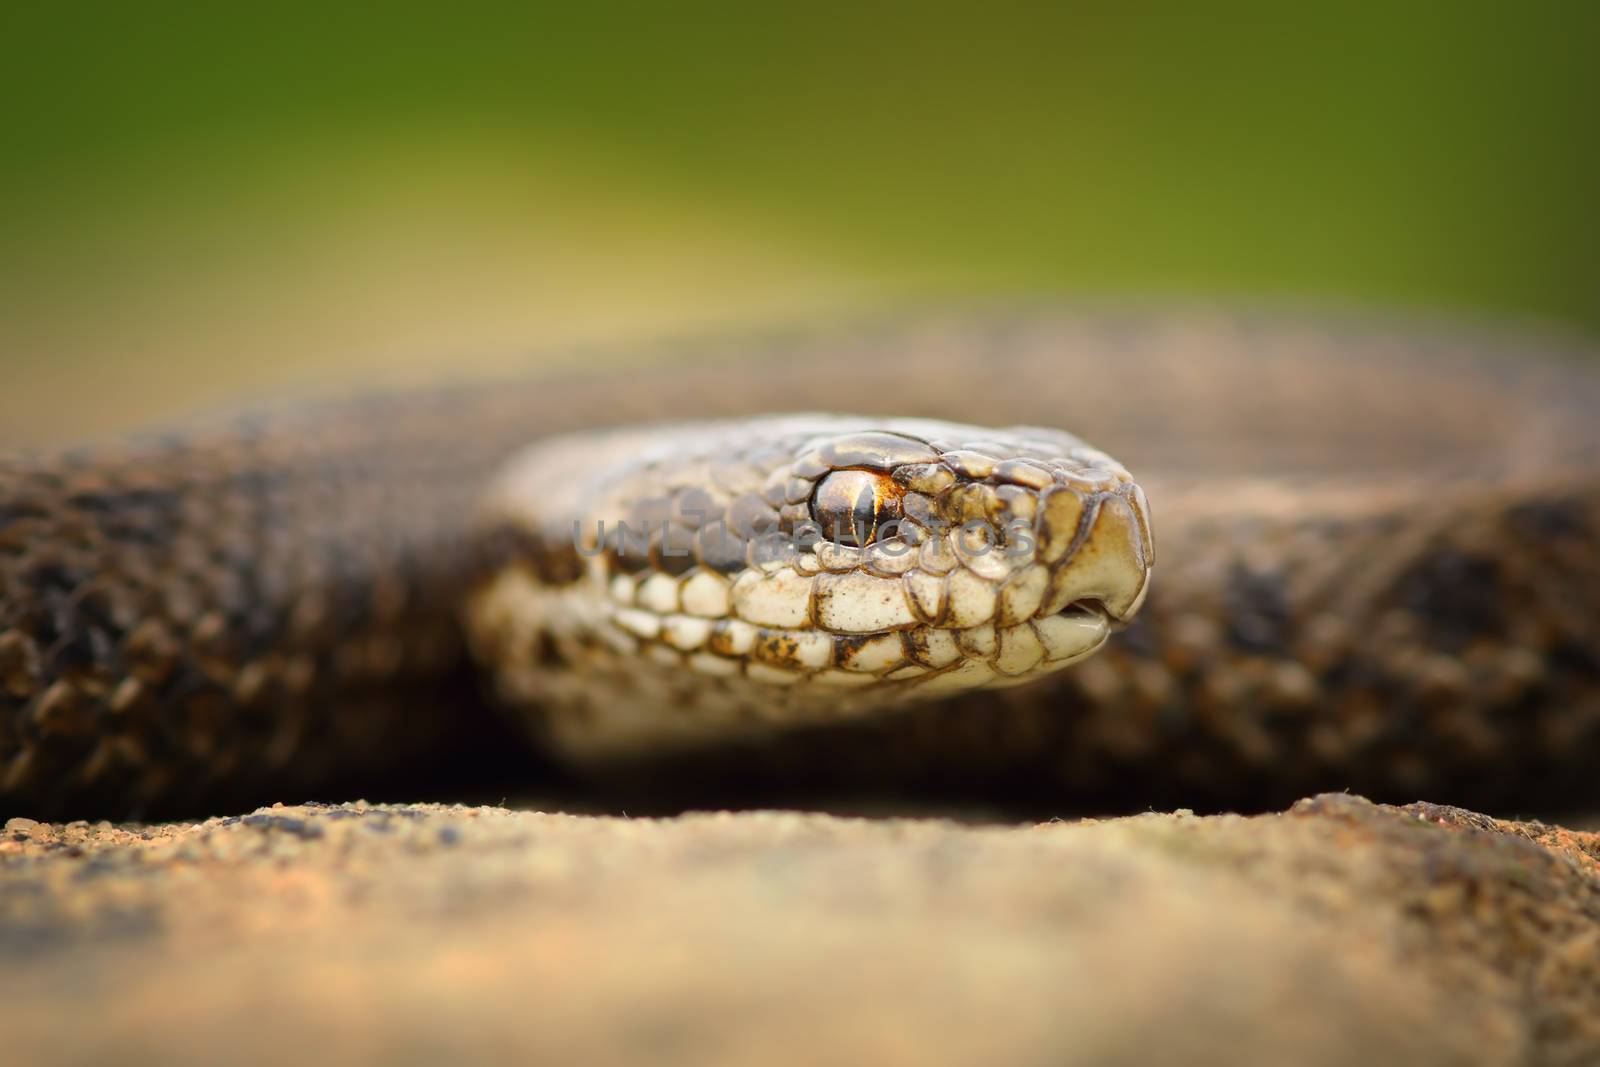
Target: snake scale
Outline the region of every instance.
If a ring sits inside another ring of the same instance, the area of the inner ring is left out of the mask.
[[[1196,309],[1162,314],[1043,309],[883,319],[834,328],[666,345],[600,372],[553,371],[516,381],[283,404],[99,445],[0,458],[0,807],[8,813],[144,814],[338,791],[381,771],[439,764],[470,734],[503,746],[486,706],[508,707],[531,745],[615,781],[717,784],[735,799],[773,787],[1098,802],[1266,805],[1312,789],[1349,788],[1384,797],[1499,805],[1600,798],[1600,364],[1580,342],[1425,324]],[[653,541],[608,544],[590,531],[606,519],[659,524]],[[953,525],[987,524],[987,552],[961,549]],[[832,522],[822,538],[795,538],[801,525]]]

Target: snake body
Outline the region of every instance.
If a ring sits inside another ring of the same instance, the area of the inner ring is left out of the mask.
[[[1594,794],[1600,721],[1600,374],[1582,345],[1436,327],[1193,312],[1166,315],[1041,312],[926,318],[683,346],[628,368],[624,385],[597,373],[302,404],[189,423],[165,434],[0,460],[0,805],[9,811],[111,814],[301,795],[432,756],[483,725],[476,692],[509,698],[537,740],[572,758],[743,782],[1086,797],[1113,793],[1139,803],[1266,804],[1317,787],[1485,804]],[[783,524],[813,511],[832,472],[847,511],[874,485],[923,512],[998,520],[1077,504],[1072,530],[1057,559],[922,565],[915,580],[858,543],[758,558],[751,538],[740,561],[582,554],[570,520],[655,515],[662,500],[702,486],[734,528],[761,502]],[[1095,656],[1056,672],[1099,641],[1058,649],[1036,623],[1063,615],[1088,630],[1126,624]],[[869,580],[905,590],[905,602],[871,609]],[[1144,597],[1152,511],[1162,565]],[[1064,429],[1112,449],[1127,469],[1066,435],[1025,426]],[[927,634],[955,643],[959,663],[931,656]],[[488,665],[488,687],[470,665],[469,647]]]

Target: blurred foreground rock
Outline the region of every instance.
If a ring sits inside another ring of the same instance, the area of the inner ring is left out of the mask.
[[[753,1063],[1326,1064],[1584,1063],[1600,1059],[1600,836],[1424,805],[1388,809],[1348,796],[1321,796],[1279,815],[1245,818],[1156,815],[1006,829],[761,812],[639,820],[434,806],[283,807],[186,826],[47,825],[12,819],[0,840],[0,1058],[8,1063],[339,1062]]]

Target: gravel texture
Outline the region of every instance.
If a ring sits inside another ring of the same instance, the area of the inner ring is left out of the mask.
[[[646,820],[429,805],[284,806],[190,825],[48,824],[13,818],[0,836],[0,1031],[8,1064],[356,1062],[749,1063],[1328,1064],[1586,1063],[1600,1061],[1600,836],[1428,805],[1393,808],[1326,794],[1275,815],[1199,817],[1181,813],[1015,827],[758,812]]]

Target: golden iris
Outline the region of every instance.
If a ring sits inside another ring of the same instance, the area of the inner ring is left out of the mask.
[[[821,528],[823,538],[842,545],[862,547],[872,544],[880,527],[899,517],[899,491],[894,482],[886,476],[863,470],[847,469],[831,472],[817,485],[812,502],[812,515]]]

